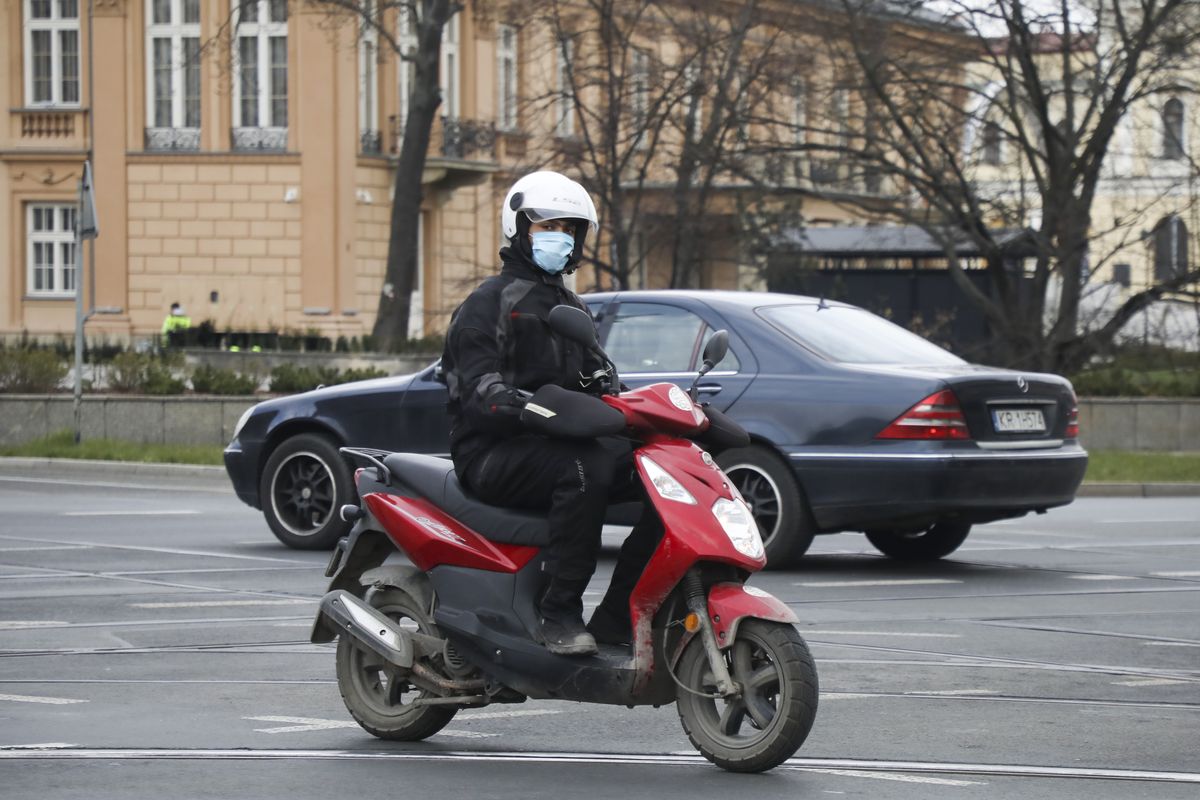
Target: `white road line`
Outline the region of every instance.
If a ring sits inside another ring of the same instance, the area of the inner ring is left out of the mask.
[[[949,579],[891,579],[889,580],[861,581],[828,581],[796,582],[792,585],[809,588],[841,588],[887,586],[904,586],[950,584],[962,584],[963,580]]]
[[[178,555],[184,555],[226,559],[274,562],[299,565],[317,566],[301,560],[263,556],[255,556],[176,548],[170,548],[126,545],[98,542],[77,542],[35,539],[28,537],[0,536],[0,540],[32,542],[86,546],[95,548]]]
[[[1110,683],[1114,685],[1133,687],[1166,686],[1167,685],[1185,685],[1191,682],[1182,680],[1145,678],[1125,681],[1116,681]]]
[[[799,631],[803,635],[828,635],[898,637],[923,638],[939,638],[954,639],[961,638],[961,634],[933,633],[906,632],[866,631],[828,630],[803,630]]]
[[[90,701],[89,700],[18,695],[6,694],[0,694],[0,701],[6,701],[58,705],[86,703]]]
[[[437,736],[444,736],[448,737],[472,739],[498,737],[500,733],[492,733],[473,731],[445,729],[434,735]]]
[[[1142,579],[1137,576],[1133,576],[1106,574],[1090,574],[1088,575],[1071,575],[1067,577],[1073,580],[1098,581],[1112,581],[1135,580]]]
[[[71,624],[65,621],[39,620],[9,620],[7,621],[0,621],[0,630],[19,630],[56,627],[65,626]]]
[[[1155,577],[1177,578],[1200,577],[1200,571],[1166,571],[1164,572],[1154,572],[1150,574]]]
[[[918,775],[910,775],[898,773],[876,772],[861,770],[821,769],[788,766],[787,768],[796,771],[824,774],[839,776],[894,781],[899,782],[961,787],[987,785],[986,782],[973,781]]]
[[[1200,643],[1190,642],[1168,641],[1150,641],[1145,643],[1146,646],[1173,647],[1200,647]]]
[[[222,760],[257,761],[276,760],[424,761],[496,763],[575,764],[630,766],[670,766],[712,768],[700,755],[640,755],[615,753],[415,751],[373,750],[368,751],[279,749],[123,749],[16,750],[0,746],[0,760],[134,760],[203,761]],[[811,758],[795,757],[785,762],[784,766],[797,769],[834,769],[897,773],[925,773],[1001,777],[1136,781],[1190,784],[1200,784],[1200,772],[954,762]]]
[[[60,551],[71,550],[92,549],[85,545],[54,545],[52,546],[36,546],[14,547],[0,547],[0,553],[34,552],[47,551]]]
[[[15,483],[27,483],[128,489],[175,492],[184,491],[191,492],[228,494],[228,488],[207,487],[198,485],[185,485],[145,484],[110,482],[24,477],[2,476],[0,482]]]
[[[78,517],[137,516],[166,516],[197,515],[202,513],[196,510],[177,510],[128,510],[106,511],[77,511],[61,512],[61,516]]]
[[[511,718],[560,714],[567,713],[563,710],[543,709],[525,709],[509,711],[472,713],[468,712],[460,713],[455,718],[455,722],[483,719]]]
[[[78,744],[66,743],[50,742],[52,743],[44,743],[17,745],[8,745],[2,746],[6,749],[17,750],[46,750],[68,748],[78,747]]]
[[[965,689],[961,690],[931,690],[911,692],[904,692],[905,695],[938,696],[954,697],[959,696],[970,697],[974,696],[995,695],[1000,693],[996,690],[984,689]]]
[[[132,603],[128,606],[132,608],[153,609],[225,607],[248,606],[279,605],[312,604],[320,601],[317,600],[303,599],[263,599],[259,600],[223,600],[207,601]]]
[[[255,717],[243,717],[243,719],[252,721],[294,723],[290,726],[260,729],[255,729],[256,732],[272,734],[300,732],[306,732],[344,728],[357,728],[359,724],[353,721],[283,716],[257,716]]]

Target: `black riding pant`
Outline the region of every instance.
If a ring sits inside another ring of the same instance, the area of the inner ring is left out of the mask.
[[[461,479],[475,496],[492,505],[548,512],[552,540],[546,548],[547,570],[554,580],[584,587],[595,570],[606,510],[610,504],[640,500],[644,503],[642,518],[622,546],[612,585],[631,590],[661,538],[662,524],[646,497],[634,467],[632,446],[620,438],[585,441],[551,439],[530,434],[504,440],[473,460]]]

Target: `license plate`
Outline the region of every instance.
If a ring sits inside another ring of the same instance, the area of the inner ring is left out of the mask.
[[[991,411],[996,432],[1044,432],[1046,428],[1043,412],[1039,409],[1004,409]]]

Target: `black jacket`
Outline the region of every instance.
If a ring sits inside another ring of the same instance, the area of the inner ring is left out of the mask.
[[[600,359],[577,344],[554,333],[546,321],[551,308],[562,303],[587,310],[580,298],[564,286],[561,274],[551,277],[510,246],[500,251],[502,266],[500,273],[482,282],[455,311],[448,330],[442,364],[449,391],[448,411],[451,418],[451,454],[460,476],[472,461],[498,441],[524,432],[519,417],[524,402],[517,396],[517,389],[532,392],[549,383],[577,391],[599,391],[591,376],[605,368]]]

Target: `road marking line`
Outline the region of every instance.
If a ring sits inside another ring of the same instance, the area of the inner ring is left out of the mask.
[[[471,739],[497,737],[502,734],[496,733],[492,733],[473,731],[445,729],[433,735],[440,736]]]
[[[56,551],[92,549],[85,545],[54,545],[52,546],[38,546],[16,547],[0,547],[0,552],[7,553],[27,552]]]
[[[904,586],[950,584],[962,584],[963,580],[949,579],[892,579],[890,580],[860,581],[830,581],[796,582],[792,585],[810,588],[841,588],[887,586]]]
[[[562,710],[542,709],[526,709],[524,710],[519,710],[495,712],[467,713],[460,713],[455,717],[455,721],[467,721],[479,719],[487,719],[510,718],[561,714],[566,712]]]
[[[65,621],[35,621],[12,620],[10,621],[0,621],[0,630],[19,630],[45,628],[65,626],[71,624]]]
[[[255,731],[270,734],[317,731],[344,728],[357,728],[359,724],[353,721],[283,716],[258,716],[256,717],[244,717],[243,719],[254,721],[295,723],[291,726],[261,729],[255,729]]]
[[[78,699],[26,696],[24,695],[0,694],[0,701],[6,701],[60,705],[86,703],[90,701]]]
[[[874,779],[900,782],[962,787],[987,785],[986,782],[973,781],[925,776],[883,772],[874,772],[862,770],[820,769],[788,766],[787,768],[796,771],[851,777]]]
[[[225,607],[272,605],[284,605],[311,604],[319,602],[318,600],[302,599],[263,599],[259,600],[231,600],[209,601],[133,603],[128,606],[132,608],[153,609]]]
[[[904,692],[905,695],[928,696],[945,696],[949,697],[962,696],[974,696],[995,695],[1000,693],[996,690],[982,689],[965,689],[961,690],[928,690],[922,691]]]
[[[45,478],[2,476],[0,482],[15,483],[28,483],[62,485],[77,487],[83,486],[90,487],[128,489],[172,492],[187,491],[187,492],[228,494],[229,488],[219,488],[194,485],[144,484],[92,481]]]
[[[1067,577],[1074,580],[1099,581],[1111,581],[1134,580],[1140,580],[1138,576],[1115,575],[1109,574],[1090,574],[1088,575],[1072,575]]]
[[[1163,572],[1154,572],[1150,574],[1155,577],[1181,578],[1194,577],[1200,577],[1200,571],[1167,571]]]
[[[1200,647],[1200,643],[1190,642],[1162,641],[1150,641],[1145,643],[1146,646],[1175,647]]]
[[[819,697],[820,701],[852,699],[858,699],[877,698],[878,694],[864,693],[841,692],[833,693],[820,692]]]
[[[711,771],[709,763],[699,755],[640,755],[616,753],[467,751],[405,751],[383,750],[357,751],[338,749],[312,750],[290,749],[130,749],[79,748],[66,750],[14,750],[0,745],[0,760],[123,760],[212,761],[216,760],[265,761],[337,760],[358,761],[424,761],[497,763],[576,764],[628,766],[662,766],[699,767]],[[1064,767],[1018,764],[818,758],[794,757],[783,763],[787,767],[805,769],[844,769],[896,773],[932,773],[995,777],[1057,778],[1200,784],[1200,772],[1101,768]]]
[[[800,630],[801,635],[829,635],[903,637],[922,638],[961,638],[961,634],[905,632],[827,630]]]
[[[61,516],[78,517],[137,516],[167,516],[196,515],[202,513],[197,510],[186,510],[174,509],[172,510],[129,510],[107,511],[77,511],[61,512]]]
[[[1135,687],[1162,686],[1171,685],[1185,685],[1191,682],[1180,680],[1147,678],[1145,679],[1137,679],[1125,681],[1118,681],[1112,682],[1112,685]]]
[[[57,749],[78,747],[78,744],[68,743],[50,742],[52,743],[45,743],[18,745],[5,745],[4,748],[14,750],[48,750]]]

